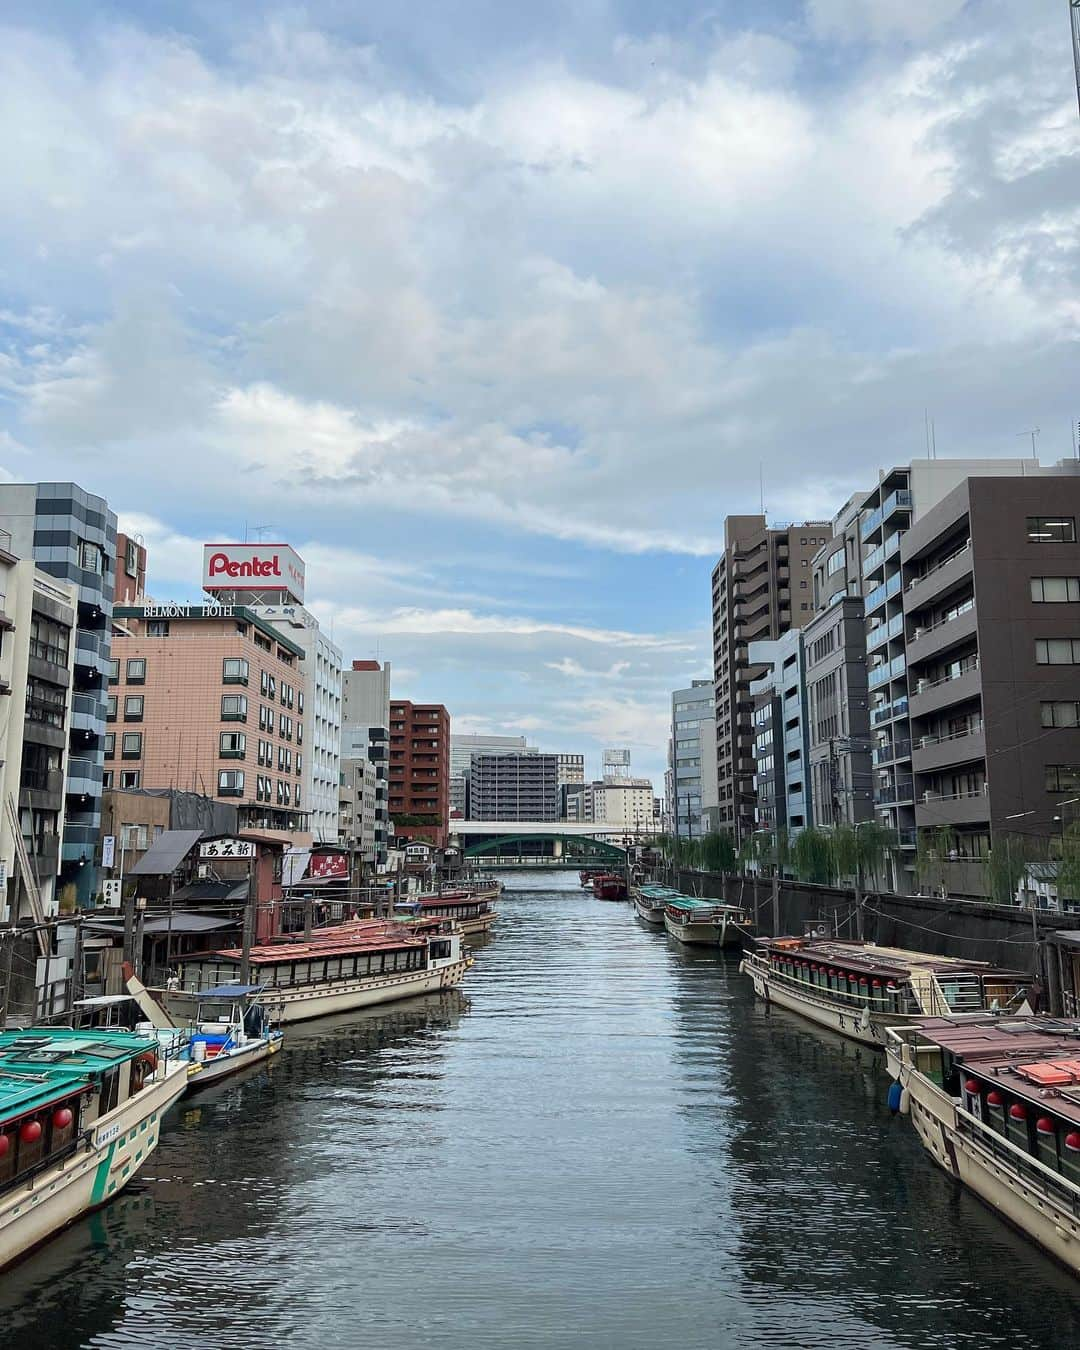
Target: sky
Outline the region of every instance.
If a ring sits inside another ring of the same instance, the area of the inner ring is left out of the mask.
[[[939,457],[1026,454],[1033,427],[1045,462],[1069,455],[1080,404],[1080,127],[1064,0],[716,0],[369,1],[234,5],[198,0],[5,0],[0,22],[0,477],[73,480],[103,496],[149,548],[149,588],[157,599],[198,600],[202,541],[263,537],[290,542],[307,561],[308,602],[346,656],[390,660],[396,696],[446,703],[457,731],[522,732],[546,750],[584,751],[594,773],[604,746],[630,746],[634,767],[662,783],[671,690],[710,672],[709,580],[728,514],[766,509],[773,523],[830,515],[883,466],[925,454],[925,416],[933,417]]]

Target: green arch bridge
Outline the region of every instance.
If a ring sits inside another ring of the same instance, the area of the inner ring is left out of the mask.
[[[463,840],[463,856],[484,869],[535,867],[574,870],[597,866],[606,866],[623,869],[627,861],[627,848],[614,843],[577,834],[552,833],[534,833],[514,835],[495,834],[486,838]]]

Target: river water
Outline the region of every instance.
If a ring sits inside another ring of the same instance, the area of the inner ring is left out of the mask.
[[[599,1348],[1078,1346],[1077,1284],[937,1171],[918,1147],[909,1124],[886,1111],[887,1076],[879,1057],[755,1002],[735,960],[690,950],[639,924],[626,904],[601,904],[579,891],[574,874],[512,876],[494,937],[480,949],[463,993],[291,1029],[278,1059],[176,1107],[149,1168],[127,1194],[0,1277],[0,1347],[342,1347]]]

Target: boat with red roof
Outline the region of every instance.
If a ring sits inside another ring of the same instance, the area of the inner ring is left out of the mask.
[[[797,1012],[818,1023],[864,1043],[884,1047],[888,1027],[935,1015],[980,1015],[993,1010],[1018,1011],[1030,980],[1024,973],[999,969],[981,961],[969,961],[869,943],[819,937],[759,939],[754,950],[745,954],[739,970],[751,977],[757,997]]]
[[[886,1049],[889,1070],[895,1081],[890,1090],[890,1105],[909,1116],[924,1147],[937,1164],[1073,1272],[1080,1275],[1080,1023],[1044,1017],[989,1017],[973,1021],[948,1018],[927,1019],[889,1031]]]
[[[496,881],[473,886],[465,885],[402,899],[395,906],[395,914],[407,919],[439,917],[452,920],[465,936],[487,933],[499,915],[494,903],[502,892],[501,883]]]
[[[408,926],[391,920],[361,919],[314,931],[307,940],[300,934],[250,949],[250,979],[261,987],[258,999],[280,1023],[291,1023],[454,988],[461,982],[473,961],[462,952],[462,935],[449,919],[433,915]],[[182,958],[181,991],[161,991],[171,1012],[184,1012],[199,990],[238,982],[243,952],[235,948]]]
[[[628,887],[626,877],[621,874],[610,872],[596,874],[592,880],[592,886],[594,897],[598,899],[610,901],[622,901],[628,899]]]

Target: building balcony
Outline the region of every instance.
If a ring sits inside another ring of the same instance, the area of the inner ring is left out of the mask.
[[[870,514],[863,522],[861,526],[861,539],[865,543],[883,523],[899,511],[910,511],[912,504],[912,495],[910,491],[905,489],[898,489],[888,496],[882,506]]]
[[[864,601],[864,612],[868,616],[881,606],[889,599],[900,592],[901,582],[901,572],[896,572],[892,577],[869,592]]]
[[[874,765],[883,765],[899,760],[905,760],[911,757],[912,749],[911,741],[905,738],[899,738],[886,745],[875,747],[872,757]]]
[[[60,851],[59,838],[56,834],[45,834],[34,839],[24,836],[24,843],[40,880],[44,876],[53,876],[59,871],[59,855]]]
[[[908,581],[905,590],[905,606],[908,611],[926,606],[969,577],[973,570],[973,555],[969,540],[958,550],[934,564],[926,571]]]
[[[71,730],[101,734],[106,720],[106,704],[103,698],[98,698],[91,694],[77,694],[72,696],[69,725]]]
[[[929,627],[916,627],[907,641],[906,648],[909,665],[929,660],[950,649],[975,637],[977,630],[977,615],[974,605],[970,609],[949,619],[941,620]]]
[[[916,822],[919,829],[946,826],[988,823],[990,818],[990,799],[988,794],[979,788],[965,793],[940,795],[929,791],[924,792],[915,803]]]
[[[909,689],[910,716],[914,719],[928,716],[943,709],[979,696],[981,692],[981,677],[977,660],[960,674],[931,682],[920,680]]]
[[[871,719],[874,726],[879,726],[899,718],[907,718],[909,710],[909,702],[907,696],[903,696],[873,710]]]
[[[870,669],[868,673],[868,685],[871,689],[876,688],[904,674],[906,667],[906,656],[902,653],[890,661],[884,662]]]
[[[886,623],[881,623],[867,631],[866,640],[867,652],[874,651],[885,643],[900,636],[904,630],[904,617],[903,613],[898,613]]]
[[[915,739],[912,754],[914,772],[919,773],[928,773],[985,759],[986,749],[984,729],[981,724],[977,727],[950,736],[940,737],[929,736]]]
[[[68,761],[66,791],[68,796],[83,797],[99,797],[102,790],[102,778],[103,770],[101,765],[90,759],[70,757]]]
[[[901,531],[897,531],[887,537],[883,543],[866,555],[863,562],[863,576],[868,579],[874,572],[878,570],[886,559],[894,555],[899,548],[902,535]]]
[[[892,784],[874,787],[874,804],[888,805],[903,804],[913,802],[915,797],[913,780],[909,778],[902,778]]]

